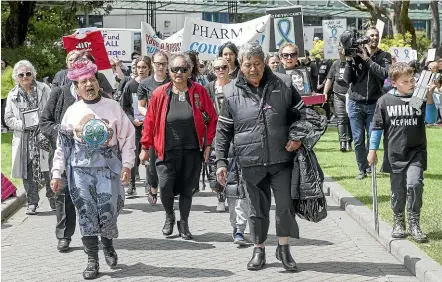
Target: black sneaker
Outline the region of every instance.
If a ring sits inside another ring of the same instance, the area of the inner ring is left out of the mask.
[[[366,174],[371,174],[372,172],[372,168],[370,167],[366,169]]]
[[[137,194],[136,188],[135,187],[131,187],[127,189],[126,192],[126,197],[128,198],[132,198],[136,196]]]
[[[355,178],[357,180],[362,180],[367,177],[367,176],[366,172],[363,172],[361,170]]]

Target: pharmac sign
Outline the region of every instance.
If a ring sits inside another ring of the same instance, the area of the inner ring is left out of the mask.
[[[270,25],[271,26],[270,33],[270,38],[269,42],[270,46],[270,52],[277,52],[283,44],[288,43],[292,43],[297,45],[299,49],[300,53],[300,57],[304,56],[304,37],[303,24],[302,7],[283,7],[281,8],[269,9],[265,12],[271,16]]]
[[[211,60],[216,58],[220,46],[226,42],[230,41],[234,43],[238,46],[242,46],[243,44],[253,42],[261,45],[264,52],[268,52],[270,25],[269,27],[270,16],[265,16],[246,22],[238,24],[229,24],[217,23],[191,18],[186,18],[183,34],[182,51],[186,51],[190,50],[197,51],[201,60]]]

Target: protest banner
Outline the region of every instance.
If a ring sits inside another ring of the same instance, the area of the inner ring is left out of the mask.
[[[390,50],[391,55],[395,57],[397,62],[409,62],[413,60],[412,53],[413,49],[410,47],[391,47]]]
[[[323,25],[324,51],[324,59],[339,59],[338,47],[339,47],[340,38],[343,32],[347,30],[347,23],[346,19],[334,19],[330,20],[322,20]]]
[[[101,32],[103,37],[104,43],[109,57],[116,57],[123,61],[131,61],[131,54],[134,50],[134,46],[133,35],[131,31],[104,30],[103,30]]]
[[[304,48],[304,37],[303,24],[302,7],[280,7],[282,8],[268,9],[267,8],[266,13],[271,16],[270,27],[270,52],[275,52],[279,51],[280,46],[287,42],[296,44],[300,51],[299,57],[305,57]]]
[[[220,46],[226,42],[230,41],[234,43],[239,47],[248,42],[255,42],[261,45],[263,49],[263,51],[267,53],[269,49],[269,24],[270,16],[264,16],[253,20],[237,24],[227,24],[204,21],[199,19],[189,18],[186,17],[182,39],[182,51],[186,51],[193,50],[199,52],[199,59],[204,60],[212,60],[216,58]]]
[[[89,32],[83,33],[78,33],[66,36],[63,37],[63,42],[66,53],[76,49],[77,50],[86,51],[90,53],[94,57],[98,70],[102,70],[111,69],[111,65],[109,59],[108,54],[105,47],[104,42],[102,35],[100,31],[93,31]]]
[[[165,50],[171,53],[176,53],[181,51],[182,40],[184,28],[180,30],[176,33],[164,40],[158,38],[157,34],[153,29],[151,25],[145,22],[141,22],[141,45],[142,55],[145,55],[151,57],[158,49]]]
[[[313,47],[313,43],[315,27],[313,26],[306,26],[308,27],[304,27],[304,46],[305,50],[311,50]]]

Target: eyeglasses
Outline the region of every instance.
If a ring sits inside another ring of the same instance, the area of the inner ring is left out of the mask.
[[[32,76],[32,72],[28,72],[24,73],[19,73],[18,76],[20,78],[24,78],[26,76],[27,77],[31,77]]]
[[[203,68],[206,67],[202,64],[198,65],[199,68]]]
[[[281,54],[284,59],[293,58],[294,58],[298,57],[298,53],[294,52],[296,53],[283,53]]]
[[[156,67],[161,67],[159,66],[166,67],[167,63],[168,62],[153,62]]]
[[[222,65],[224,66],[218,66],[214,67],[215,71],[226,70],[227,70],[228,66],[226,65]]]
[[[183,73],[187,73],[188,69],[187,67],[173,67],[170,69],[172,73],[176,73],[175,74],[179,72]]]

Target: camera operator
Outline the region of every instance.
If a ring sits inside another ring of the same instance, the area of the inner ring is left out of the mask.
[[[366,32],[366,36],[370,37],[370,42],[364,46],[360,45],[358,53],[354,56],[346,56],[347,61],[344,74],[344,80],[351,85],[349,92],[348,110],[354,143],[354,148],[359,172],[356,179],[361,180],[366,177],[371,170],[367,161],[368,148],[366,144],[365,136],[367,136],[367,144],[369,140],[370,126],[372,121],[377,100],[383,95],[383,87],[384,81],[388,76],[388,70],[391,63],[391,55],[383,51],[377,47],[380,39],[378,30],[374,27],[370,27]]]

